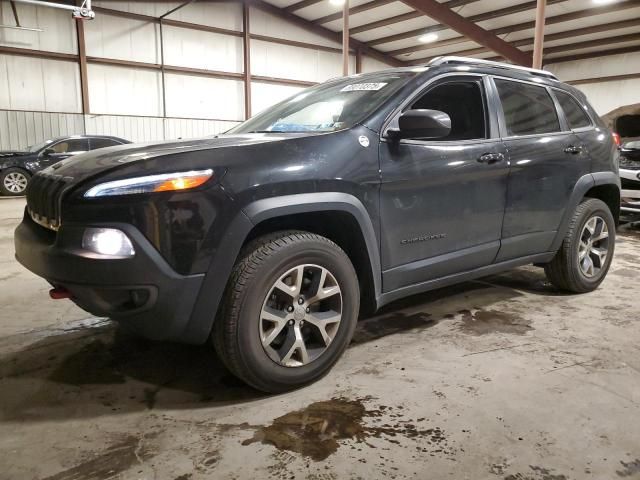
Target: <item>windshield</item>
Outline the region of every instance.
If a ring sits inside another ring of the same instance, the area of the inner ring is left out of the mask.
[[[46,141],[29,146],[26,150],[29,152],[36,152],[44,148],[48,145],[54,141],[52,140],[46,140]]]
[[[308,132],[329,132],[349,128],[365,118],[389,98],[415,74],[411,72],[390,72],[372,75],[349,77],[336,81],[326,83],[306,89],[294,96],[266,110],[229,131],[230,134],[245,133]]]

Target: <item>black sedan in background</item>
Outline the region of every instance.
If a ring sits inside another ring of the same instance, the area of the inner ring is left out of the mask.
[[[0,193],[4,195],[15,196],[24,194],[31,176],[38,171],[50,166],[68,157],[91,150],[118,145],[132,143],[119,137],[96,135],[75,135],[47,140],[29,147],[23,151],[0,151]]]

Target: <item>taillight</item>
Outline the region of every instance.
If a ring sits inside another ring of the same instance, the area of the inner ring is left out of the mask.
[[[621,145],[621,138],[619,134],[615,132],[612,132],[612,136],[617,147],[620,147]]]

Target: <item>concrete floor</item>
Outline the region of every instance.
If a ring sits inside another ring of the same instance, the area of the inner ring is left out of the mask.
[[[531,267],[415,297],[387,308],[377,317],[360,322],[352,345],[332,372],[317,384],[286,395],[266,396],[245,387],[224,371],[210,349],[148,342],[120,334],[109,321],[91,317],[68,302],[48,300],[47,284],[21,268],[13,259],[12,231],[22,214],[23,199],[0,199],[0,448],[0,479],[234,479],[257,478],[326,480],[375,478],[552,480],[571,479],[640,479],[640,227],[622,228],[612,269],[599,291],[584,295],[563,295],[546,283],[542,270]]]

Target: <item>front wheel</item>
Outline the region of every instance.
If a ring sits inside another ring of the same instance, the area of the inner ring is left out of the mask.
[[[615,222],[610,210],[606,204],[598,199],[587,198],[583,200],[576,209],[570,222],[569,228],[561,247],[551,262],[545,266],[545,272],[549,280],[557,287],[564,290],[580,293],[592,291],[597,288],[604,279],[611,264],[614,252],[615,242]]]
[[[19,168],[9,168],[0,172],[0,191],[3,195],[10,196],[17,196],[24,195],[26,191],[28,183],[31,177],[29,173]]]
[[[309,232],[283,231],[263,236],[249,243],[243,250],[229,281],[220,313],[215,322],[212,338],[217,352],[231,372],[257,389],[272,393],[287,391],[315,381],[328,372],[345,350],[354,332],[358,315],[360,294],[357,276],[350,260],[341,248],[327,238]]]

